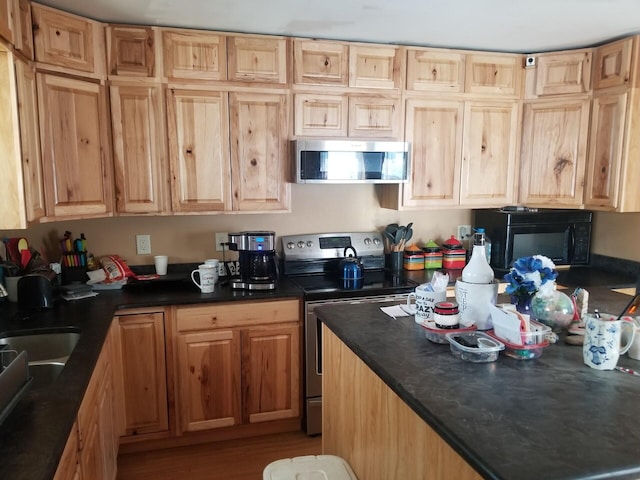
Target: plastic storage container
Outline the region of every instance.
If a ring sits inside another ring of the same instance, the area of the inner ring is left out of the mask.
[[[437,327],[433,321],[430,321],[425,324],[420,324],[425,332],[425,338],[434,343],[441,344],[447,344],[449,343],[446,337],[446,334],[451,333],[465,333],[477,331],[477,327],[474,325],[467,327],[455,329],[441,329]]]
[[[498,319],[494,324],[494,329],[487,332],[487,333],[505,344],[505,354],[512,358],[525,360],[538,358],[543,354],[543,349],[549,345],[547,334],[552,330],[548,326],[532,320],[529,321],[530,331],[524,332],[519,330],[511,329]]]
[[[500,341],[483,332],[465,332],[461,333],[447,333],[445,336],[450,345],[450,349],[453,355],[458,358],[467,362],[478,363],[492,362],[497,360],[500,351],[504,349],[505,345]]]

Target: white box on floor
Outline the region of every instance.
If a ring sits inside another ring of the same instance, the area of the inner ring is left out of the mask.
[[[322,478],[329,480],[358,480],[348,463],[340,457],[332,455],[309,455],[277,460],[271,463],[263,470],[263,480],[300,480]]]

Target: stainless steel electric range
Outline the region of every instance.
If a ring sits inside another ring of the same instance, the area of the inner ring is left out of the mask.
[[[394,273],[384,269],[384,249],[382,235],[378,232],[352,232],[350,233],[324,233],[282,236],[283,274],[304,292],[304,387],[305,397],[303,417],[304,425],[307,434],[312,435],[320,434],[322,430],[322,348],[321,325],[314,313],[314,309],[322,305],[342,303],[383,302],[404,302],[409,292],[413,291],[417,283],[404,277],[402,272]],[[339,279],[339,266],[344,257],[345,247],[353,247],[363,266],[363,279],[360,288],[343,288],[344,283]]]

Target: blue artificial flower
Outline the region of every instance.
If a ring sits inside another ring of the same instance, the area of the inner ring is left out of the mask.
[[[555,289],[555,280],[558,274],[555,268],[555,264],[547,257],[540,255],[518,258],[514,263],[510,271],[504,277],[508,284],[505,290],[506,294],[519,296],[534,295],[541,287],[549,282],[554,282],[546,286],[542,289],[546,292]]]

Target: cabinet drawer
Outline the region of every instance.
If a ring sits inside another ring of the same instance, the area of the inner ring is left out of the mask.
[[[249,325],[297,322],[300,317],[300,308],[298,300],[287,300],[285,301],[271,301],[257,302],[259,301],[211,304],[200,306],[178,307],[177,312],[177,330],[182,332],[215,328],[224,328]]]

